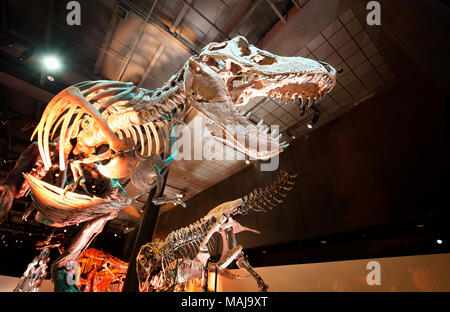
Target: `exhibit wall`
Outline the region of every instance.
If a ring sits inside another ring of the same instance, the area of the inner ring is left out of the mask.
[[[450,291],[450,269],[448,265],[450,258],[450,254],[431,255],[398,257],[356,260],[306,264],[254,268],[269,285],[269,291],[278,292],[288,291],[301,292],[337,292],[342,291],[349,292],[371,292],[375,291],[386,292],[393,292]],[[257,286],[253,279],[232,280],[219,277],[217,284],[217,291],[227,291],[250,292],[257,291]],[[375,276],[375,267],[370,266],[374,261],[379,262],[379,276]],[[233,270],[236,274],[239,270]],[[366,280],[369,279],[370,285]]]
[[[446,212],[445,181],[448,175],[448,130],[445,124],[448,114],[444,99],[432,93],[410,92],[420,87],[416,84],[399,85],[362,103],[345,115],[321,127],[307,136],[297,139],[280,157],[280,169],[290,170],[300,174],[297,183],[281,207],[266,213],[253,213],[238,219],[242,224],[262,231],[262,235],[247,233],[240,234],[240,241],[248,248],[301,239],[400,222],[413,221],[423,222],[423,220]],[[243,196],[255,188],[263,186],[270,182],[275,172],[262,172],[256,163],[196,196],[187,202],[189,209],[177,207],[160,216],[156,236],[162,238],[176,228],[187,225],[203,216],[216,205]],[[422,79],[421,84],[425,89],[434,87],[432,82]],[[425,112],[423,103],[427,103],[428,108]]]

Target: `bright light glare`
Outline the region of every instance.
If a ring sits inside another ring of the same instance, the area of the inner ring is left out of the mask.
[[[439,238],[436,242],[438,243],[436,244],[442,244],[443,241],[440,239]]]
[[[53,71],[58,70],[61,68],[61,63],[59,59],[55,56],[47,56],[43,58],[43,64],[47,70]]]

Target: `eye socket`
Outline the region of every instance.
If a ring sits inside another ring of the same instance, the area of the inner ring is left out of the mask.
[[[250,48],[248,42],[244,39],[243,38],[239,38],[238,44],[238,48],[240,51],[242,55],[242,56],[246,56],[251,54]]]
[[[269,65],[273,64],[277,62],[276,58],[269,56],[261,54],[258,54],[252,58],[253,61],[260,65]]]
[[[213,51],[225,48],[227,46],[227,42],[224,42],[216,44],[211,44],[211,45],[208,49],[209,51]]]

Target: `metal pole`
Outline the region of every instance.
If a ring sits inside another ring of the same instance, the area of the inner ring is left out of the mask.
[[[139,252],[141,246],[151,241],[152,240],[154,231],[159,213],[160,206],[153,204],[152,199],[156,191],[156,186],[150,192],[146,203],[144,207],[144,213],[142,217],[129,262],[126,279],[123,287],[122,292],[139,292],[139,288],[137,275],[136,268],[136,258]],[[161,190],[157,197],[159,197],[163,195],[169,171],[167,170]]]
[[[130,62],[135,53],[137,46],[145,31],[145,29],[148,24],[151,15],[158,1],[159,0],[154,0],[154,2],[143,24],[140,32],[130,52],[125,64],[124,65],[117,79],[119,81],[121,81],[126,70],[127,69]]]

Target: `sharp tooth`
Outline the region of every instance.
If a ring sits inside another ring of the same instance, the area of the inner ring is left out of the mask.
[[[240,112],[241,115],[244,116],[245,115],[245,111]]]
[[[247,119],[250,117],[251,113],[250,110],[245,116],[246,120]]]
[[[286,148],[290,145],[288,144],[283,144],[285,145],[281,145],[280,144],[281,148],[285,149]]]
[[[279,133],[278,131],[279,130],[275,128],[271,133],[271,135],[273,138],[277,137]]]
[[[262,119],[257,123],[257,127],[261,127],[261,126],[263,123],[263,119]]]
[[[280,134],[275,138],[273,138],[277,141],[279,141],[280,137],[281,139],[282,134]]]

